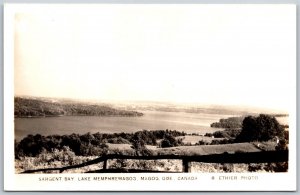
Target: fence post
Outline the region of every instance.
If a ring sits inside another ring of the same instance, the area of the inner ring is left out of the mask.
[[[103,162],[103,169],[106,170],[108,166],[107,163],[108,159],[105,159]]]
[[[182,172],[186,172],[187,173],[191,172],[191,166],[189,162],[190,161],[186,159],[182,159],[182,170],[183,168]]]

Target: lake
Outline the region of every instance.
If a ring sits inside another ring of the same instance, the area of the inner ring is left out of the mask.
[[[220,118],[226,118],[233,115],[207,114],[176,112],[148,111],[142,111],[145,115],[141,117],[110,117],[88,116],[69,116],[55,117],[33,118],[15,118],[15,137],[18,141],[29,134],[36,134],[38,133],[43,135],[60,134],[58,135],[75,133],[82,134],[89,132],[94,133],[98,132],[105,133],[133,132],[145,129],[146,130],[163,130],[167,129],[172,130],[184,131],[188,133],[197,133],[204,134],[207,132],[213,132],[220,129],[210,127],[211,123],[219,121]]]
[[[219,121],[219,119],[231,117],[232,115],[209,114],[201,113],[170,112],[157,111],[141,111],[145,114],[141,117],[111,117],[89,116],[68,116],[56,117],[34,118],[15,118],[15,137],[18,141],[29,134],[40,134],[44,135],[59,134],[59,135],[76,133],[80,134],[84,134],[88,132],[95,133],[97,132],[104,133],[135,132],[141,130],[163,130],[167,129],[172,130],[184,131],[188,133],[195,133],[204,134],[208,132],[213,132],[219,130],[218,128],[210,128],[211,123]],[[287,120],[286,117],[280,117],[280,122],[285,124]]]

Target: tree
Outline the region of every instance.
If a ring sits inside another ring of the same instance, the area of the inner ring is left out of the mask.
[[[164,139],[160,142],[162,143],[160,144],[162,148],[171,147],[175,147],[183,144],[182,141],[182,139],[176,139],[173,135],[169,134],[166,134]]]
[[[164,148],[168,147],[172,147],[172,145],[168,139],[165,139],[161,141],[161,147]]]
[[[132,143],[132,147],[135,151],[135,155],[139,156],[143,156],[150,155],[151,153],[151,151],[146,148],[146,144],[143,138],[142,137],[142,133],[140,132],[136,132],[138,133],[135,133],[131,141]]]
[[[261,114],[257,117],[251,116],[245,117],[242,124],[242,129],[241,133],[237,136],[236,141],[240,142],[261,141],[267,141],[272,139],[276,136],[280,138],[284,138],[284,128],[279,123],[276,119],[276,118],[265,114]]]

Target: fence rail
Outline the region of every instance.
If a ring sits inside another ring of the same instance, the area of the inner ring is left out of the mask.
[[[177,160],[182,160],[182,172],[191,172],[191,162],[219,163],[269,163],[284,162],[288,162],[288,150],[283,150],[281,151],[265,151],[261,152],[239,153],[230,154],[228,153],[218,154],[189,156],[187,155],[166,155],[144,156],[137,156],[114,154],[109,154],[87,162],[80,164],[57,168],[51,168],[31,170],[27,170],[21,173],[49,172],[47,171],[58,171],[61,173],[66,170],[84,167],[87,166],[103,162],[103,170],[100,172],[108,172],[108,160],[117,159],[122,159],[145,160],[160,160],[164,159]],[[149,172],[149,169],[144,171]],[[156,170],[152,172],[157,172]]]

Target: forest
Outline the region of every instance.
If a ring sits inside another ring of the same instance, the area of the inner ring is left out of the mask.
[[[70,115],[95,116],[119,116],[130,117],[143,116],[143,113],[133,111],[116,109],[106,105],[91,104],[87,104],[76,102],[68,102],[68,103],[49,101],[37,99],[28,98],[14,97],[14,117],[42,117]]]

